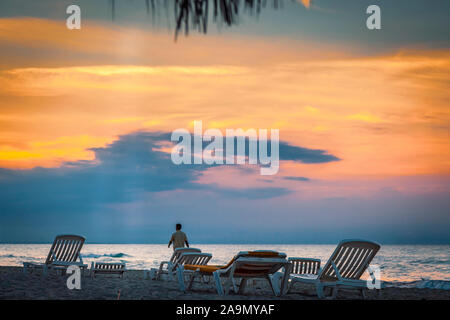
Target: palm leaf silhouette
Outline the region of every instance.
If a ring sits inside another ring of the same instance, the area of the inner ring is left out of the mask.
[[[242,12],[259,15],[262,9],[266,7],[268,0],[145,0],[145,8],[148,15],[152,14],[153,22],[155,19],[155,15],[160,16],[161,1],[166,11],[166,17],[169,23],[169,18],[168,11],[169,5],[173,5],[175,24],[175,32],[174,36],[176,41],[180,32],[184,30],[184,34],[188,36],[190,28],[202,33],[206,34],[208,30],[208,16],[211,10],[210,3],[212,4],[212,8],[213,22],[222,25],[230,26],[234,24],[238,23],[238,17]],[[115,21],[116,13],[116,0],[109,0],[111,11],[111,18]],[[271,0],[272,8],[277,9],[282,6],[282,0]]]

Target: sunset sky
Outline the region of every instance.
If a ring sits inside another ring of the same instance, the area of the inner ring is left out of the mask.
[[[450,243],[450,32],[449,1],[341,1],[321,0],[285,1],[277,11],[270,4],[259,15],[242,13],[237,24],[229,27],[209,21],[207,35],[193,31],[174,40],[173,7],[167,19],[146,14],[145,1],[116,1],[115,21],[111,20],[109,1],[36,1],[8,0],[0,2],[0,242],[50,242],[56,234],[71,233],[86,235],[88,242],[165,243],[176,222],[181,222],[193,243],[334,243],[344,238],[364,238],[386,243]],[[204,129],[280,129],[280,172],[275,176],[260,176],[258,166],[174,166],[170,160],[170,133],[177,128],[192,129],[194,120],[202,120]],[[366,6],[377,3],[382,9],[382,30],[370,31],[365,26]],[[82,30],[67,30],[65,8],[72,3],[80,5],[82,12]]]

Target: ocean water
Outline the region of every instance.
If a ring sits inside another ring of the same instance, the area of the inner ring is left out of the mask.
[[[379,265],[381,272],[381,279],[389,286],[438,288],[450,290],[450,245],[383,245],[371,265]],[[160,262],[169,259],[173,250],[162,244],[86,244],[82,250],[82,259],[90,265],[91,261],[104,262],[125,262],[128,269],[142,270],[158,267]],[[190,245],[212,254],[211,264],[226,264],[238,251],[257,250],[276,250],[286,253],[288,257],[312,257],[321,259],[323,266],[337,245],[272,245],[194,244]],[[51,244],[0,244],[0,266],[22,266],[22,262],[44,262]]]

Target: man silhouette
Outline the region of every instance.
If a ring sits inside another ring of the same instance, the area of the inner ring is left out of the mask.
[[[183,248],[186,243],[187,248],[189,245],[186,234],[182,231],[181,232],[182,226],[181,224],[176,224],[176,233],[175,231],[172,235],[169,243],[168,246],[170,249],[170,246],[173,242],[173,250],[175,250],[177,248]]]

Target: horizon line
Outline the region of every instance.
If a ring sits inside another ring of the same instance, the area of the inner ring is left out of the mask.
[[[339,241],[336,243],[318,243],[320,242],[312,243],[190,243],[190,247],[197,245],[336,245]],[[153,243],[143,243],[121,242],[88,242],[90,243],[85,242],[84,245],[95,245],[99,244],[101,245],[105,244],[124,245],[167,245],[167,242]],[[440,242],[418,243],[394,243],[388,242],[381,245],[450,245],[450,242]],[[15,244],[51,244],[54,242],[0,242],[0,245]]]

